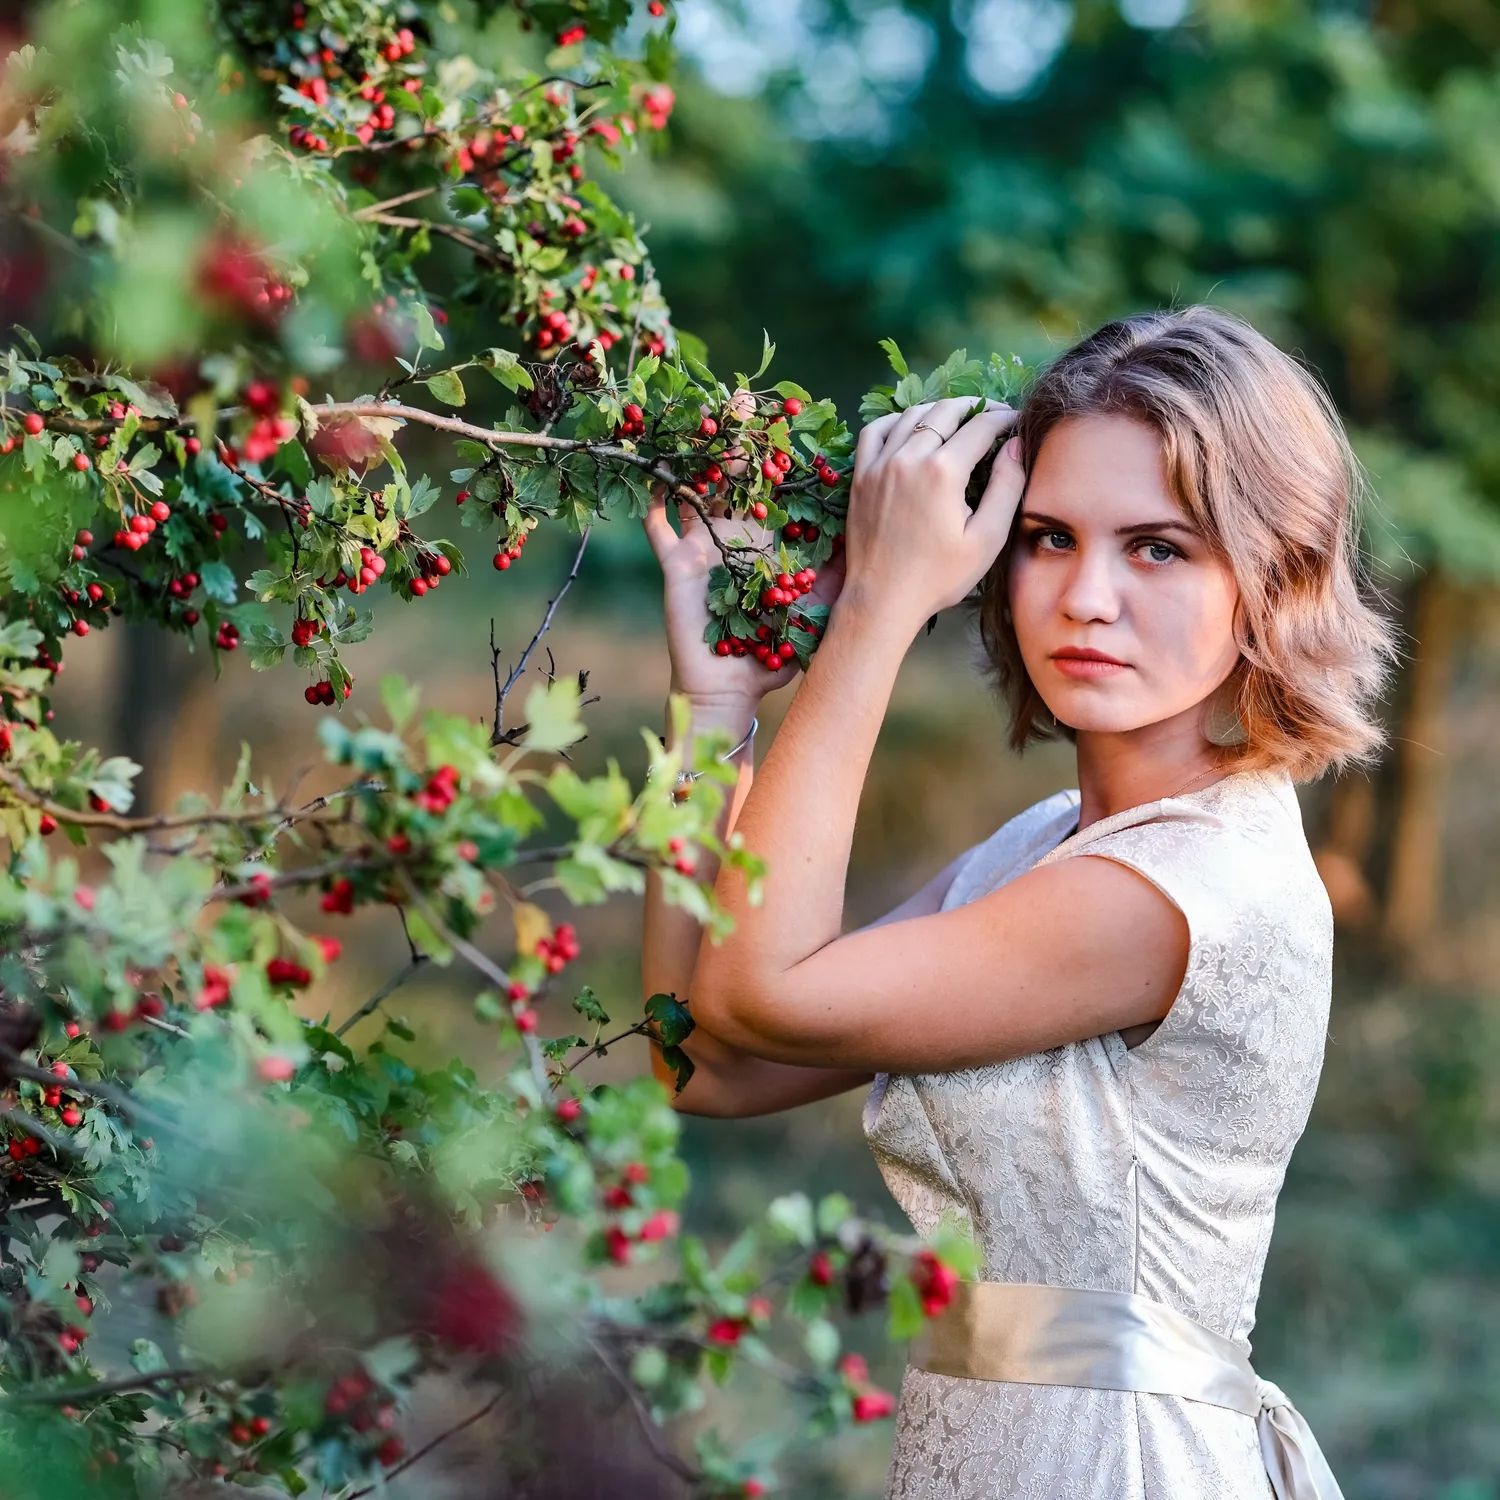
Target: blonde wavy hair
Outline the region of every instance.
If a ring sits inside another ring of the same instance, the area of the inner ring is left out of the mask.
[[[1125,415],[1149,424],[1159,435],[1172,494],[1238,583],[1233,632],[1242,657],[1214,699],[1234,704],[1245,739],[1220,751],[1228,770],[1283,768],[1298,782],[1377,760],[1387,735],[1373,712],[1401,655],[1396,625],[1365,596],[1387,603],[1374,586],[1359,543],[1359,506],[1368,498],[1365,479],[1331,399],[1314,376],[1240,318],[1209,305],[1194,306],[1111,321],[1065,352],[1039,374],[1025,396],[1016,428],[1027,473],[1054,425],[1084,415]],[[1077,739],[1048,711],[1023,665],[1009,609],[1008,580],[1015,531],[965,605],[977,613],[988,678],[1010,713],[1009,746],[1020,754],[1032,740]]]

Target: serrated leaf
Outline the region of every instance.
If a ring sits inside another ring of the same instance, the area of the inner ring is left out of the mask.
[[[466,403],[466,393],[462,380],[456,372],[448,370],[437,373],[427,379],[424,383],[432,394],[439,400],[452,407],[463,407]]]

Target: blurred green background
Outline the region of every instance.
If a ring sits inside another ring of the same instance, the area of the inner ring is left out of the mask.
[[[1256,1365],[1303,1409],[1351,1500],[1500,1500],[1500,1084],[1500,839],[1500,609],[1500,7],[1482,0],[1318,4],[1166,0],[684,0],[673,6],[684,63],[669,140],[607,184],[641,220],[677,325],[705,337],[715,370],[755,369],[765,328],[779,346],[767,379],[792,377],[854,414],[860,393],[890,374],[876,340],[891,335],[919,370],[959,347],[1046,359],[1113,315],[1199,300],[1235,309],[1309,364],[1332,390],[1372,476],[1366,540],[1407,638],[1408,663],[1385,707],[1391,749],[1375,774],[1299,788],[1306,827],[1337,912],[1336,987],[1323,1087],[1284,1189],[1254,1336]],[[1075,781],[1065,747],[1012,757],[978,671],[978,643],[947,617],[906,661],[865,790],[849,879],[846,926],[870,922],[1023,807]],[[176,641],[112,628],[70,651],[56,727],[143,761],[150,805],[227,777],[243,739],[274,787],[318,759],[296,672],[257,673],[230,657],[221,686]],[[577,582],[547,637],[558,674],[589,671],[589,737],[571,752],[581,769],[643,770],[642,723],[660,731],[668,676],[656,565],[638,525],[596,529]],[[420,679],[429,705],[490,714],[489,618],[507,666],[520,654],[567,569],[577,540],[543,532],[509,574],[481,573],[411,606],[378,596],[373,640],[350,655],[358,708],[386,669]],[[898,1221],[859,1132],[860,1093],[785,1115],[737,1123],[684,1119],[691,1228],[726,1236],[780,1191],[836,1189]],[[571,972],[625,1016],[639,993],[639,903],[574,912],[584,956]],[[878,1496],[890,1437],[881,1427],[818,1448],[781,1476],[784,1494]],[[481,1067],[494,1041],[468,1013],[464,978],[433,974],[397,997],[437,1059],[461,1050]],[[370,914],[327,996],[336,1015],[350,1011],[405,958],[401,938]],[[749,1380],[736,1386],[730,1425],[748,1434],[777,1424],[780,1395]],[[894,1389],[903,1360],[870,1332],[861,1339],[879,1382]],[[625,1046],[594,1066],[600,1079],[646,1070],[644,1050]],[[786,704],[781,694],[762,713],[761,755]],[[429,533],[459,535],[447,514],[433,512]],[[452,461],[434,446],[428,471],[442,476]]]

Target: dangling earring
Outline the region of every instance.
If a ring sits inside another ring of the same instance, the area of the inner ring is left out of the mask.
[[[1205,714],[1202,729],[1205,738],[1215,745],[1230,746],[1244,743],[1248,738],[1248,730],[1237,710],[1232,706],[1226,709],[1220,696],[1215,693]]]

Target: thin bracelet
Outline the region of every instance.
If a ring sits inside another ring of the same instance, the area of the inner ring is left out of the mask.
[[[739,743],[730,750],[717,758],[720,763],[727,763],[731,760],[752,741],[758,726],[758,716],[753,714],[751,725]],[[673,785],[674,796],[680,787],[695,781],[706,773],[702,771],[682,769],[678,771]],[[648,767],[644,779],[650,781],[655,767]]]

